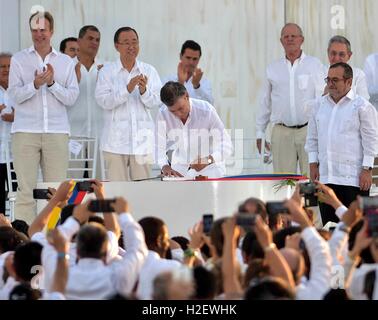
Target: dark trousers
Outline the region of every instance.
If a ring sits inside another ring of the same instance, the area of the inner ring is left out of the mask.
[[[5,163],[0,163],[0,213],[5,213],[6,207],[6,203],[7,195],[9,190],[7,190],[6,186],[8,186],[7,168]],[[17,188],[17,184],[15,182],[13,186],[14,190],[18,189]],[[13,179],[15,179],[15,174],[13,171],[12,174]],[[13,163],[11,163],[11,167],[13,170]]]
[[[332,188],[340,201],[347,207],[357,198],[357,195],[365,196],[369,196],[369,191],[363,191],[358,187],[340,185],[330,184],[326,184],[328,187]],[[323,225],[330,221],[335,222],[339,222],[339,218],[335,215],[335,209],[328,205],[323,203],[319,203],[322,220]]]

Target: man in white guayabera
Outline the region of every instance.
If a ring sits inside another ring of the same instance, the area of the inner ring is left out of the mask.
[[[157,162],[161,168],[163,176],[186,177],[194,177],[199,175],[206,176],[210,178],[217,178],[225,175],[225,160],[232,155],[233,147],[230,137],[225,128],[214,107],[206,101],[189,98],[187,90],[181,83],[169,81],[161,88],[160,99],[165,105],[159,111],[156,124],[156,146]],[[171,161],[167,158],[166,153],[169,149],[173,151]]]

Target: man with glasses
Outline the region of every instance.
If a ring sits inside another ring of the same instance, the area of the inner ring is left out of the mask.
[[[273,123],[272,139],[273,168],[275,172],[297,173],[298,161],[301,173],[308,174],[308,159],[304,147],[306,136],[308,119],[310,114],[307,102],[323,94],[324,86],[323,64],[317,58],[305,55],[301,48],[304,41],[303,33],[300,27],[293,23],[288,23],[282,28],[280,41],[285,51],[285,57],[270,64],[266,72],[266,79],[261,97],[260,109],[256,121],[256,129],[257,147],[260,153],[262,140],[269,122]]]
[[[310,175],[312,180],[318,180],[332,188],[341,202],[339,208],[335,209],[323,203],[320,204],[323,225],[330,221],[338,222],[345,209],[341,209],[342,204],[348,207],[353,200],[359,195],[368,196],[372,180],[372,169],[374,157],[377,153],[378,133],[378,122],[376,109],[365,99],[352,90],[353,76],[353,69],[346,63],[340,62],[330,66],[326,80],[329,93],[312,103],[312,114],[309,121],[307,139],[305,148],[308,153],[310,166]]]
[[[98,103],[104,110],[104,127],[100,149],[103,153],[107,170],[107,178],[111,181],[143,180],[150,177],[150,167],[152,163],[154,125],[149,109],[158,108],[161,104],[160,97],[161,81],[156,69],[152,66],[137,59],[139,52],[139,38],[137,32],[129,27],[122,27],[116,31],[114,38],[115,49],[120,53],[120,58],[114,62],[104,66],[100,71],[95,92],[95,96]]]
[[[348,63],[352,55],[351,45],[348,39],[340,35],[336,35],[329,40],[327,53],[330,65],[340,62]],[[369,101],[369,96],[366,79],[365,73],[360,69],[352,66],[353,72],[353,77],[352,88],[358,95],[363,97]],[[325,89],[325,93],[327,93],[328,88],[326,85]],[[327,74],[327,71],[324,72]]]

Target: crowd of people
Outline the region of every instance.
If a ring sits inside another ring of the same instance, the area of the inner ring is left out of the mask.
[[[171,237],[168,225],[157,216],[147,216],[135,222],[127,200],[119,196],[111,205],[110,212],[95,213],[90,200],[78,205],[66,204],[72,193],[73,180],[62,182],[57,190],[51,189],[50,201],[29,226],[21,220],[10,223],[4,216],[0,215],[0,299],[82,299],[203,300],[245,299],[250,300],[279,299],[292,300],[313,300],[378,299],[376,276],[378,268],[378,230],[372,219],[368,219],[358,200],[352,202],[348,208],[339,200],[332,189],[316,181],[316,196],[322,201],[335,209],[341,221],[332,228],[316,229],[313,222],[313,211],[304,206],[299,184],[290,199],[284,201],[282,210],[273,211],[268,204],[256,198],[248,198],[235,209],[236,213],[216,220],[205,231],[205,222],[198,216],[198,222],[189,230],[188,234]],[[58,225],[45,232],[55,206],[62,209]],[[102,183],[94,179],[91,185],[96,198],[100,200],[106,197]]]

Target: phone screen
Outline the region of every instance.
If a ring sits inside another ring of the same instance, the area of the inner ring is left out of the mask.
[[[207,236],[210,232],[212,227],[213,221],[213,214],[204,214],[203,217],[203,231]]]

